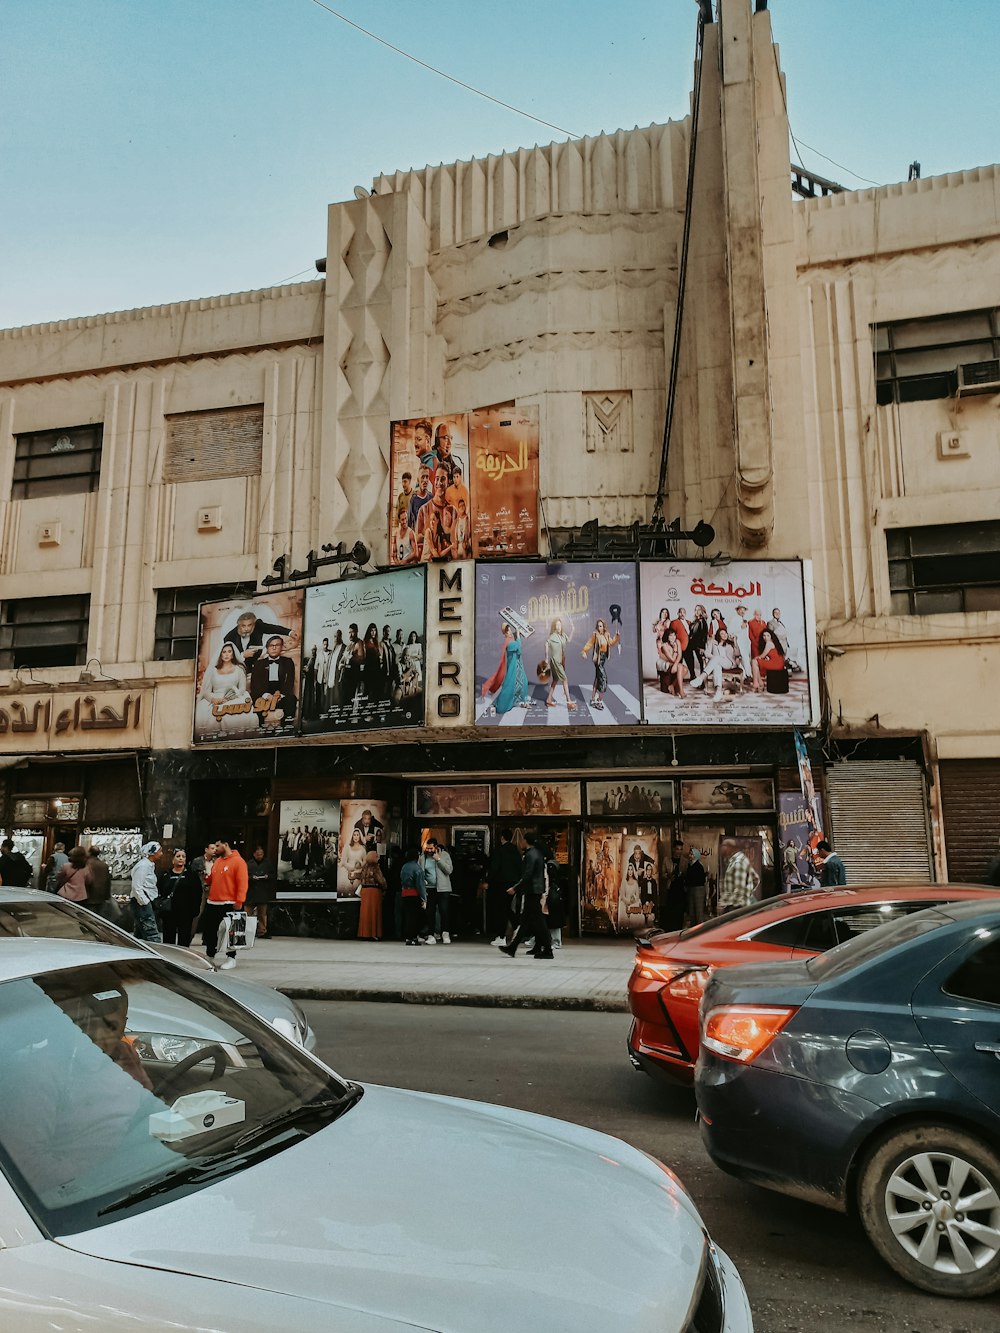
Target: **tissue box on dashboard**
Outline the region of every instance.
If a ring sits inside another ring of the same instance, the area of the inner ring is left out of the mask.
[[[164,1142],[174,1142],[190,1136],[206,1133],[245,1120],[245,1103],[217,1090],[207,1090],[181,1096],[168,1111],[152,1114],[149,1118],[149,1134]]]

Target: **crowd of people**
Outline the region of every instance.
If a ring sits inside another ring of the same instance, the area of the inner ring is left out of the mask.
[[[674,615],[668,607],[662,607],[652,627],[659,690],[683,698],[687,691],[713,687],[715,701],[722,701],[727,677],[739,686],[741,692],[787,692],[788,672],[801,669],[793,656],[789,631],[782,618],[780,608],[772,608],[771,619],[765,620],[759,607],[752,614],[746,605],[738,604],[727,621],[720,609],[697,604],[690,619],[685,607],[679,607]],[[772,673],[778,673],[770,687],[767,679]]]

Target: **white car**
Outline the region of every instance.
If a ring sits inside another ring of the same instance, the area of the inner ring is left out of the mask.
[[[205,979],[242,1003],[296,1043],[311,1051],[316,1046],[316,1036],[302,1009],[291,999],[272,988],[228,972],[217,972],[205,955],[182,946],[145,943],[84,907],[55,895],[26,888],[0,886],[0,941],[22,936],[87,940],[147,950],[205,975]]]
[[[727,1257],[712,1244],[691,1199],[667,1167],[617,1139],[560,1121],[489,1105],[345,1081],[204,979],[141,950],[62,940],[20,939],[0,949],[0,1325],[21,1333],[121,1333],[143,1329],[318,1333],[516,1333],[752,1333],[751,1317],[741,1280]],[[205,1034],[181,1061],[169,1061],[148,1030],[133,1030],[132,1008],[167,1041],[176,1020]]]

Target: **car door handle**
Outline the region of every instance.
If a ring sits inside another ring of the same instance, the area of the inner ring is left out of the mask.
[[[980,1043],[976,1043],[975,1048],[977,1051],[985,1053],[992,1053],[997,1056],[1000,1056],[1000,1043],[991,1043],[984,1042]]]

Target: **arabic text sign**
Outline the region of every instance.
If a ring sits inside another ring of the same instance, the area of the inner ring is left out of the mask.
[[[0,708],[0,753],[145,747],[150,744],[152,709],[152,691],[95,690],[84,694],[61,692],[42,695],[26,695],[5,700]]]
[[[647,723],[672,726],[715,726],[794,727],[812,723],[812,706],[809,672],[814,656],[815,625],[807,621],[803,564],[798,561],[734,561],[718,569],[705,561],[640,562],[640,619],[644,716]]]
[[[537,406],[521,407],[502,405],[469,412],[469,439],[473,478],[472,482],[474,555],[478,557],[534,555],[538,553],[539,422]]]

